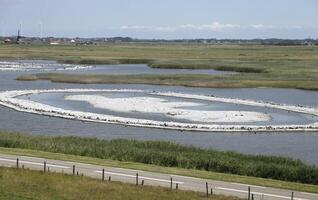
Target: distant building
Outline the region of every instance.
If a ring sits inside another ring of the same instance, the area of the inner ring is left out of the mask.
[[[4,40],[4,43],[9,44],[7,43],[12,43],[12,40],[8,38]]]
[[[302,44],[309,46],[314,46],[315,44],[313,42],[309,41],[306,41]]]
[[[57,41],[52,41],[48,44],[53,45],[58,45],[61,44]]]

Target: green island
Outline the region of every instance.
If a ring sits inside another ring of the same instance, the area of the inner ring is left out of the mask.
[[[91,138],[58,136],[53,137],[47,136],[36,136],[25,134],[1,131],[0,134],[0,153],[18,155],[35,156],[39,157],[103,165],[113,167],[117,167],[165,173],[217,180],[280,188],[307,192],[318,193],[318,167],[307,165],[300,161],[288,158],[275,156],[245,155],[234,152],[227,152],[212,150],[206,150],[194,147],[179,145],[168,142],[122,140],[104,140],[95,138]]]
[[[225,88],[258,87],[295,88],[299,89],[318,90],[318,48],[315,46],[273,46],[251,45],[223,45],[201,44],[134,43],[110,43],[102,45],[37,45],[33,44],[25,45],[0,45],[0,58],[4,60],[7,59],[43,59],[54,60],[64,63],[87,64],[146,64],[151,67],[162,68],[211,69],[237,72],[233,74],[215,75],[199,75],[193,74],[185,75],[108,75],[106,74],[92,75],[38,74],[21,76],[17,80],[37,80],[39,79],[50,80],[57,82],[82,83],[123,83],[146,84],[171,85],[198,87]]]

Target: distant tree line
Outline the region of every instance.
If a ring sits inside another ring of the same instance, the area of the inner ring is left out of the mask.
[[[74,38],[58,37],[42,37],[44,38],[36,37],[25,37],[21,36],[21,40],[27,43],[38,43],[36,42],[48,43],[54,41],[58,41],[62,43],[68,43],[74,40],[78,44],[91,44],[114,43],[127,43],[131,42],[138,43],[138,42],[145,43],[192,43],[215,44],[248,44],[271,45],[289,46],[294,45],[318,45],[318,39],[310,39],[312,38],[304,39],[281,39],[277,38],[263,39],[220,39],[210,38],[206,39],[202,38],[192,39],[177,39],[173,40],[159,39],[137,39],[129,37],[108,37],[86,38],[82,38],[78,37]],[[16,40],[17,36],[10,36],[6,37],[0,37],[0,41],[4,41],[9,39],[12,40]]]

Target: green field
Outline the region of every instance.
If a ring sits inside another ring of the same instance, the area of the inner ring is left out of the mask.
[[[191,86],[202,87],[271,87],[290,88],[311,89],[315,90],[318,89],[318,47],[294,46],[271,46],[249,45],[211,45],[195,44],[122,43],[118,44],[98,45],[81,45],[77,46],[67,45],[54,46],[44,45],[0,45],[0,58],[5,59],[49,59],[67,63],[96,64],[144,63],[152,67],[165,68],[213,69],[240,72],[234,75],[220,75],[216,76],[200,75],[137,75],[125,76],[95,75],[82,77],[76,76],[62,76],[53,78],[47,75],[45,77],[54,81],[63,82],[88,83],[136,83]],[[38,79],[35,77],[24,77],[24,79]]]
[[[116,182],[103,182],[91,178],[79,176],[73,177],[74,176],[55,173],[46,173],[28,170],[6,168],[0,167],[0,199],[7,200],[7,199],[14,200],[76,200],[83,199],[91,200],[110,199],[114,200],[129,199],[147,200],[178,199],[182,200],[186,199],[191,200],[207,199],[222,200],[238,200],[238,198],[215,195],[206,198],[204,194],[192,192],[176,190],[172,191],[160,187],[138,186]]]
[[[144,142],[124,140],[99,140],[94,138],[64,137],[33,136],[22,134],[0,132],[0,147],[6,147],[0,149],[1,153],[14,153],[26,155],[45,157],[55,159],[61,159],[98,164],[116,167],[123,167],[142,170],[177,174],[217,180],[237,182],[290,189],[318,193],[318,187],[317,183],[318,171],[316,167],[303,164],[302,162],[282,157],[266,156],[258,156],[244,155],[232,152],[226,152],[211,150],[204,150],[197,148],[178,145],[167,142]],[[310,183],[317,185],[301,184],[296,182]],[[273,180],[264,178],[272,178],[279,179],[284,181]],[[262,178],[253,178],[252,176],[257,176]],[[285,180],[294,181],[294,182],[286,182]]]

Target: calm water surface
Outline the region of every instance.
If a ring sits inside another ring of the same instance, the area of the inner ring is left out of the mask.
[[[91,136],[108,139],[122,138],[142,140],[161,140],[170,141],[182,144],[192,145],[204,148],[211,148],[223,150],[232,150],[244,153],[253,154],[283,155],[303,160],[305,162],[318,165],[318,133],[259,133],[255,134],[247,133],[209,133],[166,130],[145,128],[127,127],[119,125],[114,125],[63,119],[18,112],[12,110],[4,107],[0,107],[0,130],[7,130],[25,132],[36,134],[59,135],[74,135],[91,137]],[[176,87],[128,84],[121,84],[117,85],[109,84],[96,84],[84,85],[57,83],[51,83],[47,81],[25,82],[14,81],[17,76],[28,73],[35,73],[36,71],[31,72],[0,72],[0,91],[24,89],[63,89],[67,88],[122,89],[133,89],[180,92],[221,96],[225,97],[272,101],[278,103],[297,104],[318,107],[318,92],[314,91],[307,91],[291,89],[271,89],[267,88],[249,89],[219,89],[197,88]],[[95,69],[89,71],[90,74],[100,70],[101,65]],[[75,73],[82,73],[87,72],[87,70],[83,70]],[[115,66],[111,66],[114,75]],[[125,65],[125,68],[130,67]]]

